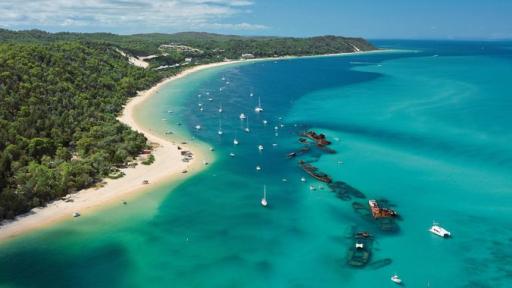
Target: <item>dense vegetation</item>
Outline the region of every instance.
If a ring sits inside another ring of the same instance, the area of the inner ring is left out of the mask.
[[[123,36],[105,33],[82,34],[78,33],[52,33],[36,30],[18,32],[0,29],[0,220],[10,218],[77,190],[89,187],[108,175],[115,177],[123,175],[116,170],[126,165],[148,145],[144,136],[117,121],[116,117],[129,97],[134,96],[136,92],[148,88],[163,77],[177,72],[182,66],[156,71],[151,68],[185,62],[189,65],[240,58],[242,54],[250,53],[257,57],[319,54],[354,51],[354,45],[361,50],[373,50],[373,46],[362,39],[329,36],[310,38],[243,37],[200,33],[152,34]],[[130,65],[120,50],[132,55],[158,55],[151,59],[150,69],[144,69]],[[144,164],[150,164],[155,159],[151,156]]]
[[[0,44],[0,219],[8,218],[76,190],[90,186],[111,172],[113,166],[122,166],[147,146],[145,137],[117,121],[115,117],[129,96],[133,96],[137,91],[148,87],[160,77],[154,73],[129,65],[124,58],[107,46],[88,43],[69,42],[44,45],[38,44]]]
[[[200,56],[195,53],[183,56],[195,56],[203,63],[221,60],[225,58],[238,59],[243,53],[249,53],[259,57],[267,57],[291,55],[309,55],[348,52],[356,51],[354,46],[363,51],[376,49],[370,43],[361,38],[352,38],[336,36],[324,36],[305,38],[281,37],[251,37],[194,32],[186,32],[171,34],[151,33],[153,34],[118,35],[107,33],[49,33],[38,30],[20,31],[18,32],[0,29],[0,41],[47,42],[77,40],[83,40],[103,42],[120,48],[136,56],[145,56],[162,52],[160,46],[165,44],[176,43],[193,47],[203,51]]]

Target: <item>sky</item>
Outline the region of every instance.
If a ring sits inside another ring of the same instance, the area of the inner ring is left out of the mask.
[[[512,0],[256,0],[63,0],[0,0],[0,28],[16,30],[31,29],[39,29],[54,32],[66,31],[73,32],[107,32],[126,34],[157,32],[170,33],[184,31],[200,31],[230,34],[251,35],[302,36],[325,35],[358,36],[373,39],[508,39],[512,39]]]

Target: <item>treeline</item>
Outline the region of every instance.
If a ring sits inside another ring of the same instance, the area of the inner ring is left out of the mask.
[[[197,32],[186,32],[171,34],[156,33],[128,35],[118,35],[107,33],[50,33],[38,30],[14,31],[0,29],[0,41],[33,42],[48,42],[78,40],[96,41],[116,46],[136,56],[143,56],[160,53],[159,46],[172,43],[185,45],[200,49],[206,52],[201,56],[204,60],[222,58],[236,59],[247,52],[258,57],[266,57],[292,55],[311,55],[357,51],[354,47],[362,51],[376,50],[373,45],[364,39],[335,36],[324,36],[304,38],[284,37],[254,37],[216,34]]]
[[[128,64],[125,58],[109,46],[91,42],[68,42],[64,43],[36,44],[0,43],[0,219],[10,218],[74,191],[89,187],[110,173],[117,167],[125,165],[147,146],[145,137],[116,120],[116,115],[120,112],[128,97],[135,95],[138,90],[146,89],[160,79],[160,75]]]

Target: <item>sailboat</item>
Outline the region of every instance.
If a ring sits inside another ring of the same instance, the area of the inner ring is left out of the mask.
[[[263,207],[267,207],[268,203],[266,197],[266,185],[264,185],[263,196],[263,198],[261,200],[261,204]]]
[[[260,144],[258,147],[258,150],[261,151],[264,149],[263,145]]]
[[[241,113],[239,117],[242,121],[243,120],[247,118],[246,117],[244,113]]]
[[[247,124],[245,130],[244,128],[245,132],[250,132],[249,125],[249,120],[247,115]]]
[[[233,143],[234,145],[238,145],[239,143],[239,141],[235,138],[234,137]]]
[[[261,105],[261,100],[259,96],[258,98],[258,106],[256,106],[254,110],[256,113],[263,112],[263,109]]]
[[[218,112],[221,113],[223,112],[222,103],[220,103],[220,108],[219,106]]]
[[[220,118],[219,120],[219,126],[218,135],[222,135],[223,134],[222,127],[222,123]]]

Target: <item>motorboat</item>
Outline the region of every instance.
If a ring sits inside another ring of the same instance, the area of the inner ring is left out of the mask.
[[[450,232],[442,227],[437,223],[434,222],[432,226],[429,230],[432,233],[441,237],[446,238],[451,237],[451,232]]]
[[[396,275],[394,275],[391,277],[391,281],[397,284],[402,284],[402,280],[400,279],[398,275],[394,274]]]

